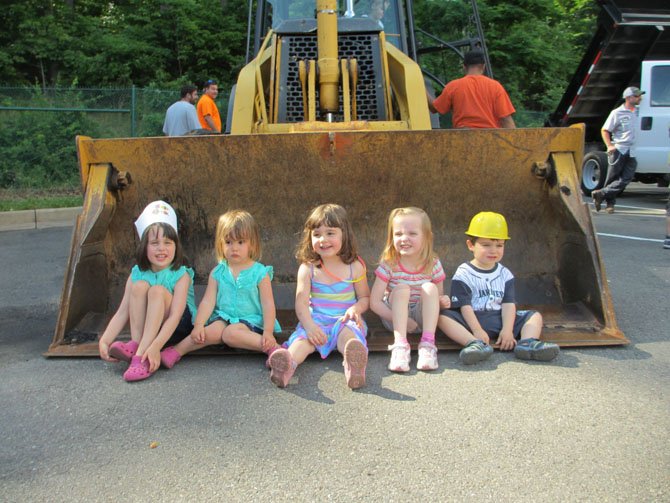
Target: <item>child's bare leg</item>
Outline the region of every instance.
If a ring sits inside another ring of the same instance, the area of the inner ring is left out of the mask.
[[[131,295],[129,305],[129,317],[131,336],[132,340],[139,344],[141,339],[145,323],[147,304],[147,295],[150,285],[145,281],[137,281],[131,285]]]
[[[541,315],[538,311],[532,315],[524,325],[521,330],[520,340],[533,338],[534,339],[540,339],[541,334],[543,325],[543,320]]]
[[[356,339],[355,335],[350,329],[345,327],[340,332],[338,336],[337,344],[337,348],[340,353],[344,355],[344,351],[346,344],[349,340]]]
[[[262,336],[252,331],[245,325],[241,323],[236,323],[228,326],[224,329],[222,336],[222,341],[230,347],[258,351],[262,351]]]
[[[288,350],[294,362],[298,365],[304,362],[305,359],[316,350],[314,345],[306,339],[299,339],[294,342],[289,346]]]
[[[422,331],[421,341],[435,345],[435,333],[437,325],[439,313],[439,296],[437,286],[433,283],[424,283],[421,288]]]
[[[449,338],[462,346],[464,346],[476,339],[473,334],[462,325],[456,321],[444,315],[440,315],[438,319],[438,328]]]
[[[209,345],[218,344],[222,343],[222,335],[227,325],[226,323],[220,320],[218,320],[205,327],[205,339],[204,343],[198,344],[193,340],[191,336],[186,337],[173,348],[182,356],[197,349],[205,347]]]
[[[410,294],[410,289],[408,285],[398,285],[392,292],[390,296],[390,301],[392,313],[392,318],[394,338],[394,344],[407,344],[407,336],[408,310]]]
[[[144,328],[141,340],[136,354],[139,356],[143,355],[146,350],[156,338],[162,324],[165,320],[169,311],[172,300],[172,296],[166,288],[159,285],[149,287],[146,297],[147,301],[147,305]]]

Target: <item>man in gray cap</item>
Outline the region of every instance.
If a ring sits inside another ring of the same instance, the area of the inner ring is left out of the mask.
[[[611,111],[601,130],[603,140],[607,148],[608,160],[608,172],[604,188],[591,192],[596,212],[601,210],[603,201],[606,202],[606,213],[613,213],[616,197],[623,192],[634,176],[637,165],[635,157],[634,147],[636,132],[636,108],[640,103],[645,92],[636,87],[627,87],[623,93],[624,103],[619,107]]]

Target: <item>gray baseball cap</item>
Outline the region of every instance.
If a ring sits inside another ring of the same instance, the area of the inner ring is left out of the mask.
[[[633,96],[638,97],[645,94],[645,91],[641,91],[638,87],[631,86],[631,87],[626,88],[624,92],[623,91],[623,96],[624,100],[625,98]]]

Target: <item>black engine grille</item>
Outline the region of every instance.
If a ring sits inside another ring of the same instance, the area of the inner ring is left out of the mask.
[[[340,58],[356,58],[359,70],[357,89],[357,120],[385,120],[384,93],[382,79],[382,69],[379,38],[379,34],[341,34],[338,40]],[[293,34],[281,36],[281,76],[278,100],[278,121],[282,123],[303,121],[304,117],[301,84],[299,78],[298,66],[300,60],[317,60],[317,34]],[[340,89],[339,102],[339,111],[334,120],[343,121],[342,93]],[[318,104],[319,90],[317,84],[316,95]]]

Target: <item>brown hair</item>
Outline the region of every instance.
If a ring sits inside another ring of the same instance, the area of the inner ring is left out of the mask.
[[[303,263],[319,263],[321,259],[312,247],[311,238],[311,234],[313,230],[323,225],[329,227],[338,228],[342,230],[342,246],[338,254],[341,260],[346,264],[350,264],[354,262],[358,256],[358,250],[357,245],[346,211],[342,206],[335,204],[323,204],[313,209],[307,219],[304,225],[300,242],[296,251],[296,258]]]
[[[421,271],[424,272],[432,267],[433,262],[436,256],[433,250],[433,235],[431,222],[425,211],[416,207],[407,207],[403,208],[397,208],[391,211],[389,215],[387,227],[387,238],[385,246],[380,258],[380,262],[384,262],[392,266],[397,265],[400,258],[397,251],[394,246],[393,237],[394,237],[393,226],[393,222],[396,217],[413,215],[419,216],[421,221],[423,234],[424,234],[423,245],[420,255],[422,266]]]
[[[187,261],[184,255],[177,231],[171,225],[162,222],[158,222],[150,225],[146,228],[141,238],[136,251],[136,262],[139,268],[144,271],[151,269],[151,264],[147,256],[147,246],[148,248],[150,229],[156,229],[157,234],[159,229],[163,229],[163,236],[175,243],[175,256],[170,268],[177,271],[181,266],[186,265]]]
[[[217,261],[225,260],[224,249],[224,244],[226,239],[235,240],[245,239],[249,241],[249,250],[251,260],[258,261],[261,257],[261,247],[259,229],[252,215],[246,211],[242,210],[231,210],[220,216],[217,225],[215,239],[215,246]]]

